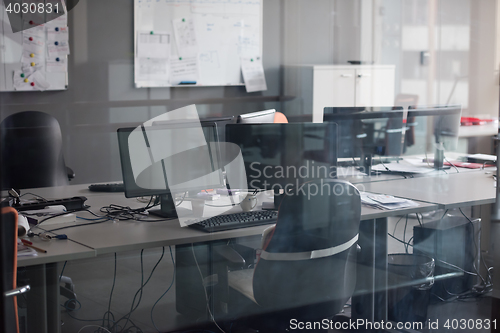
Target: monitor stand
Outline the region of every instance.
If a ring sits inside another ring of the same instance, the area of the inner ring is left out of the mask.
[[[363,164],[364,172],[369,176],[371,176],[372,170],[372,162],[373,158],[372,154],[367,154],[363,156]]]
[[[441,143],[436,149],[434,157],[434,168],[437,170],[441,170],[445,169],[444,164],[444,146],[443,148]]]
[[[155,216],[166,218],[171,218],[173,219],[178,218],[177,210],[183,210],[183,216],[188,216],[193,212],[188,209],[175,206],[175,203],[171,194],[160,195],[160,209],[151,209],[147,212]]]

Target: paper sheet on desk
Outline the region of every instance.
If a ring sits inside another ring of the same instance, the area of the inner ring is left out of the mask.
[[[24,245],[23,244],[19,238],[17,241],[17,257],[33,257],[38,255],[36,251],[37,250],[35,250]]]
[[[362,204],[376,208],[386,210],[392,210],[419,206],[416,202],[407,199],[399,198],[393,196],[381,194],[377,194],[365,192],[361,192],[360,195]]]
[[[387,164],[379,164],[372,167],[372,170],[382,172],[392,172],[405,173],[422,174],[431,172],[435,171],[435,169],[426,165],[407,164],[399,163],[391,163]]]

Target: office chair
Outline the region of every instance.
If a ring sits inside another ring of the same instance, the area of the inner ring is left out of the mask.
[[[14,188],[19,189],[45,187],[67,185],[69,179],[75,178],[73,171],[65,166],[62,149],[62,136],[58,121],[50,115],[39,111],[25,111],[11,115],[4,119],[0,125],[1,142],[2,188],[7,189]]]
[[[8,332],[15,332],[19,333],[19,325],[17,309],[17,300],[16,295],[29,291],[30,286],[28,285],[16,289],[17,261],[17,234],[18,230],[17,223],[17,211],[10,207],[4,207],[1,211],[0,235],[1,239],[0,243],[1,249],[1,262],[3,278],[2,292],[4,299],[4,310],[2,314],[5,319],[5,326],[3,331]]]
[[[4,189],[22,189],[68,185],[69,180],[75,177],[73,170],[65,165],[62,149],[62,135],[58,121],[52,116],[43,112],[35,111],[24,111],[6,117],[0,125],[0,136],[1,148],[0,163],[2,163],[2,178],[0,183]],[[61,281],[65,283],[60,288],[61,294],[68,298],[68,309],[76,308],[76,303],[72,300],[77,299],[73,289],[73,283],[69,277],[62,277]]]
[[[283,113],[279,112],[275,112],[274,119],[274,123],[288,123],[288,119],[287,118]]]
[[[352,184],[340,180],[324,179],[304,183],[304,193],[295,190],[285,195],[279,207],[277,224],[271,229],[267,230],[261,255],[254,269],[235,270],[228,273],[230,317],[237,318],[252,317],[251,322],[265,325],[257,328],[274,332],[290,328],[290,319],[296,319],[300,321],[314,321],[332,317],[340,312],[353,293],[356,281],[356,257],[361,208],[359,192]],[[313,194],[317,188],[317,195]]]

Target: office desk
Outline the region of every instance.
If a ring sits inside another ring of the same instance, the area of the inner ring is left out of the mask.
[[[250,236],[260,235],[267,226],[261,226],[211,233],[207,233],[186,227],[181,228],[177,219],[159,222],[119,221],[107,221],[99,224],[85,225],[89,222],[78,222],[82,226],[55,231],[56,234],[66,234],[70,240],[86,246],[94,251],[94,255],[98,256],[102,254],[174,245],[178,246],[199,243],[214,242],[220,240]],[[358,285],[359,303],[370,304],[359,308],[359,317],[374,319],[385,316],[385,312],[379,315],[374,314],[376,305],[387,301],[379,300],[385,296],[379,294],[374,295],[376,290],[383,290],[386,286],[385,268],[387,264],[387,231],[386,218],[390,216],[432,211],[437,209],[437,205],[431,203],[419,202],[419,206],[391,211],[386,211],[362,206],[360,235],[359,244],[364,249],[358,260],[363,267],[363,278]],[[99,208],[113,203],[134,208],[144,207],[146,204],[133,199],[126,199],[122,193],[97,193],[86,191],[86,186],[78,185],[65,188],[57,187],[52,193],[50,188],[29,191],[50,198],[56,198],[61,193],[65,193],[70,196],[74,195],[71,189],[75,188],[75,193],[88,197],[87,203],[94,212],[99,212]],[[58,225],[42,226],[47,231],[58,228]],[[68,256],[59,260],[78,259]],[[362,189],[363,185],[357,185]]]
[[[44,333],[59,332],[60,326],[59,277],[59,272],[56,263],[68,260],[74,260],[95,257],[95,250],[70,240],[60,240],[54,239],[50,241],[44,241],[37,237],[34,237],[29,239],[34,245],[47,251],[47,253],[43,253],[37,252],[37,257],[24,257],[18,258],[18,267],[25,270],[26,276],[30,281],[31,290],[26,294],[27,304],[27,317],[30,318],[29,332]]]
[[[88,225],[84,222],[78,223],[82,226],[56,231],[56,234],[66,234],[68,238],[78,243],[94,249],[96,255],[155,247],[186,244],[258,235],[268,226],[260,226],[230,230],[213,233],[207,233],[187,227],[181,228],[177,219],[158,222],[148,221],[141,222],[137,221],[109,221],[98,224]],[[136,208],[143,207],[147,205],[134,199],[126,199],[122,193],[104,193],[87,196],[85,192],[79,193],[88,197],[87,203],[95,213],[98,209],[111,203]],[[366,220],[380,219],[396,215],[402,215],[419,212],[426,212],[438,209],[435,204],[427,202],[419,202],[419,206],[390,211],[386,211],[362,206],[361,219]],[[47,231],[58,228],[58,225],[42,226]],[[49,198],[53,197],[48,189],[44,189],[45,195]],[[155,216],[149,219],[156,220]],[[60,189],[56,188],[58,193]]]
[[[375,193],[388,194],[409,199],[438,204],[441,209],[451,209],[460,207],[480,205],[494,203],[496,196],[495,180],[492,176],[494,169],[486,171],[480,170],[472,172],[465,172],[449,174],[439,174],[432,177],[423,177],[400,180],[396,180],[385,182],[363,183],[366,191]]]
[[[441,207],[446,208],[495,202],[495,194],[493,178],[482,171],[457,174],[441,175],[408,179],[393,177],[384,181],[360,182],[356,186],[367,191],[389,194],[417,200],[420,206],[392,211],[384,211],[363,206],[361,219],[359,243],[363,251],[358,257],[359,264],[363,266],[363,273],[359,276],[356,295],[354,299],[353,315],[374,321],[386,320],[387,314],[384,306],[387,302],[386,292],[379,292],[387,287],[387,228],[386,217],[431,211]],[[220,232],[210,234],[189,228],[181,228],[176,220],[158,222],[108,221],[99,224],[80,226],[55,232],[67,234],[70,240],[79,243],[91,251],[83,250],[72,255],[42,259],[45,263],[80,258],[78,255],[86,256],[173,245],[183,245],[256,235],[260,235],[266,226],[246,228]],[[86,185],[75,185],[62,188],[30,190],[47,198],[57,198],[62,192],[66,196],[82,195],[87,197],[93,211],[98,212],[99,208],[112,203],[129,206],[133,208],[146,206],[135,199],[126,199],[122,193],[97,193],[88,191]],[[45,230],[52,230],[59,226],[47,226]],[[432,193],[430,189],[438,190],[442,195]],[[456,190],[461,188],[465,190],[461,193]],[[355,304],[362,304],[358,308]]]

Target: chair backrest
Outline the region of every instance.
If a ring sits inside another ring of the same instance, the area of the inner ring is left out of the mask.
[[[287,118],[283,113],[279,112],[275,112],[274,119],[274,123],[288,123],[288,119]]]
[[[356,276],[355,266],[361,209],[361,202],[358,190],[351,184],[342,180],[324,179],[305,183],[302,188],[295,188],[283,198],[279,207],[277,224],[273,233],[263,251],[254,272],[253,283],[254,296],[259,305],[276,309],[297,308],[321,303],[321,310],[327,315],[338,313],[354,291]]]
[[[68,185],[68,178],[62,150],[62,135],[58,121],[50,115],[42,112],[34,111],[25,111],[6,117],[0,125],[1,142],[2,184],[3,188],[14,188],[18,189]]]
[[[1,238],[0,242],[1,250],[1,274],[3,274],[2,297],[5,292],[16,288],[17,260],[17,211],[10,207],[5,207],[1,209],[1,221],[0,232]],[[4,314],[6,328],[6,332],[19,332],[19,327],[17,309],[17,298],[14,296],[4,298],[5,303]]]

